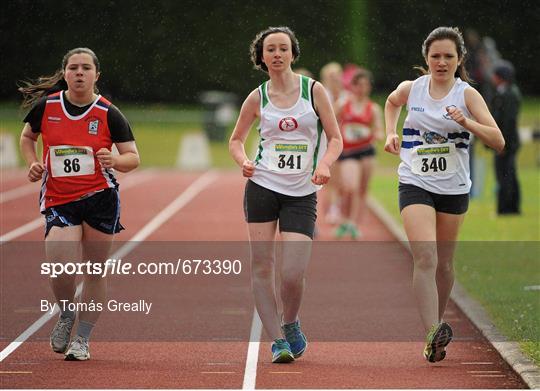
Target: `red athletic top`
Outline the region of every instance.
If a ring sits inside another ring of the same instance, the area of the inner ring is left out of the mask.
[[[113,174],[114,170],[102,168],[95,155],[100,148],[112,149],[112,141],[107,119],[107,113],[111,103],[99,95],[91,106],[85,112],[78,116],[71,116],[65,108],[63,94],[59,92],[47,97],[44,113],[41,124],[41,131],[43,142],[43,160],[46,167],[40,198],[40,208],[42,212],[47,208],[75,201],[88,194],[102,189],[119,187]]]
[[[353,108],[353,100],[347,100],[342,109],[340,117],[340,128],[343,139],[343,152],[348,152],[363,149],[371,145],[374,139],[374,135],[371,129],[371,125],[374,117],[373,108],[373,102],[369,101],[366,104],[362,112],[360,113],[355,112]]]

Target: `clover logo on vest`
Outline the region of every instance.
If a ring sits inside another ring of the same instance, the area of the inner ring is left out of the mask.
[[[286,118],[282,118],[279,122],[279,127],[282,131],[287,132],[293,131],[297,129],[298,128],[298,124],[297,120],[293,117],[284,117]]]

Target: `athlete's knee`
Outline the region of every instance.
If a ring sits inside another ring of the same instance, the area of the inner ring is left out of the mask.
[[[304,276],[300,275],[293,275],[295,276],[289,275],[291,276],[282,276],[281,283],[281,290],[286,292],[288,291],[292,291],[300,289],[302,289],[305,281]]]
[[[415,269],[420,270],[433,270],[437,268],[437,256],[436,251],[429,249],[426,249],[419,251],[415,254],[414,259],[414,265]]]
[[[442,276],[452,276],[454,272],[453,262],[443,262],[442,263],[440,259],[439,260],[437,267],[437,275]]]
[[[253,258],[251,266],[251,273],[253,278],[263,280],[267,280],[272,278],[274,271],[274,258]]]
[[[353,194],[357,192],[357,186],[355,186],[351,183],[344,183],[341,188],[342,194],[342,195],[346,196],[350,196],[355,195]]]

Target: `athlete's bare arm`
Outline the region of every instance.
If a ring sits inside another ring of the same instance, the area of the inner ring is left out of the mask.
[[[330,167],[340,155],[342,151],[343,145],[342,137],[339,129],[332,105],[324,88],[319,82],[315,82],[313,89],[315,107],[318,113],[328,141],[327,149],[325,154],[318,164],[316,169],[312,178],[312,182],[318,185],[327,183],[330,177]]]
[[[255,169],[253,162],[249,160],[245,151],[244,143],[254,122],[260,115],[259,111],[260,103],[260,96],[257,88],[248,95],[241,108],[239,116],[232,134],[229,141],[229,151],[231,155],[236,162],[242,169],[244,177],[252,177]]]
[[[134,141],[127,141],[129,142],[115,143],[115,144],[120,155],[113,155],[109,149],[103,148],[96,152],[96,156],[102,167],[107,168],[113,168],[121,172],[128,172],[138,167],[140,163],[140,157],[136,145]]]
[[[480,139],[483,143],[499,152],[504,149],[505,142],[501,132],[496,122],[492,116],[483,98],[477,90],[471,87],[466,89],[464,93],[465,97],[465,102],[468,110],[475,119],[465,118],[460,110],[456,108],[446,108],[452,119],[471,132]]]
[[[36,144],[40,133],[33,133],[29,123],[25,123],[25,125],[21,133],[20,142],[20,147],[21,153],[28,167],[29,167],[28,178],[31,182],[35,182],[41,179],[45,168],[43,164],[39,160],[37,156],[36,149]]]
[[[407,103],[410,92],[413,82],[411,81],[403,81],[388,97],[385,104],[385,110],[386,136],[385,151],[395,154],[399,154],[400,148],[399,137],[396,130],[399,117],[401,111],[401,107]]]

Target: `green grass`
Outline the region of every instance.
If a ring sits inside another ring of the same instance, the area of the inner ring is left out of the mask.
[[[519,122],[521,126],[529,127],[540,130],[540,97],[527,97],[523,100],[521,109],[520,114]]]
[[[484,307],[500,331],[512,341],[519,342],[523,350],[538,363],[540,363],[540,302],[538,298],[539,292],[524,288],[531,286],[538,285],[540,281],[540,261],[538,257],[540,253],[540,242],[510,241],[489,242],[479,241],[475,242],[459,242],[456,254],[456,262],[455,267],[458,280]]]

